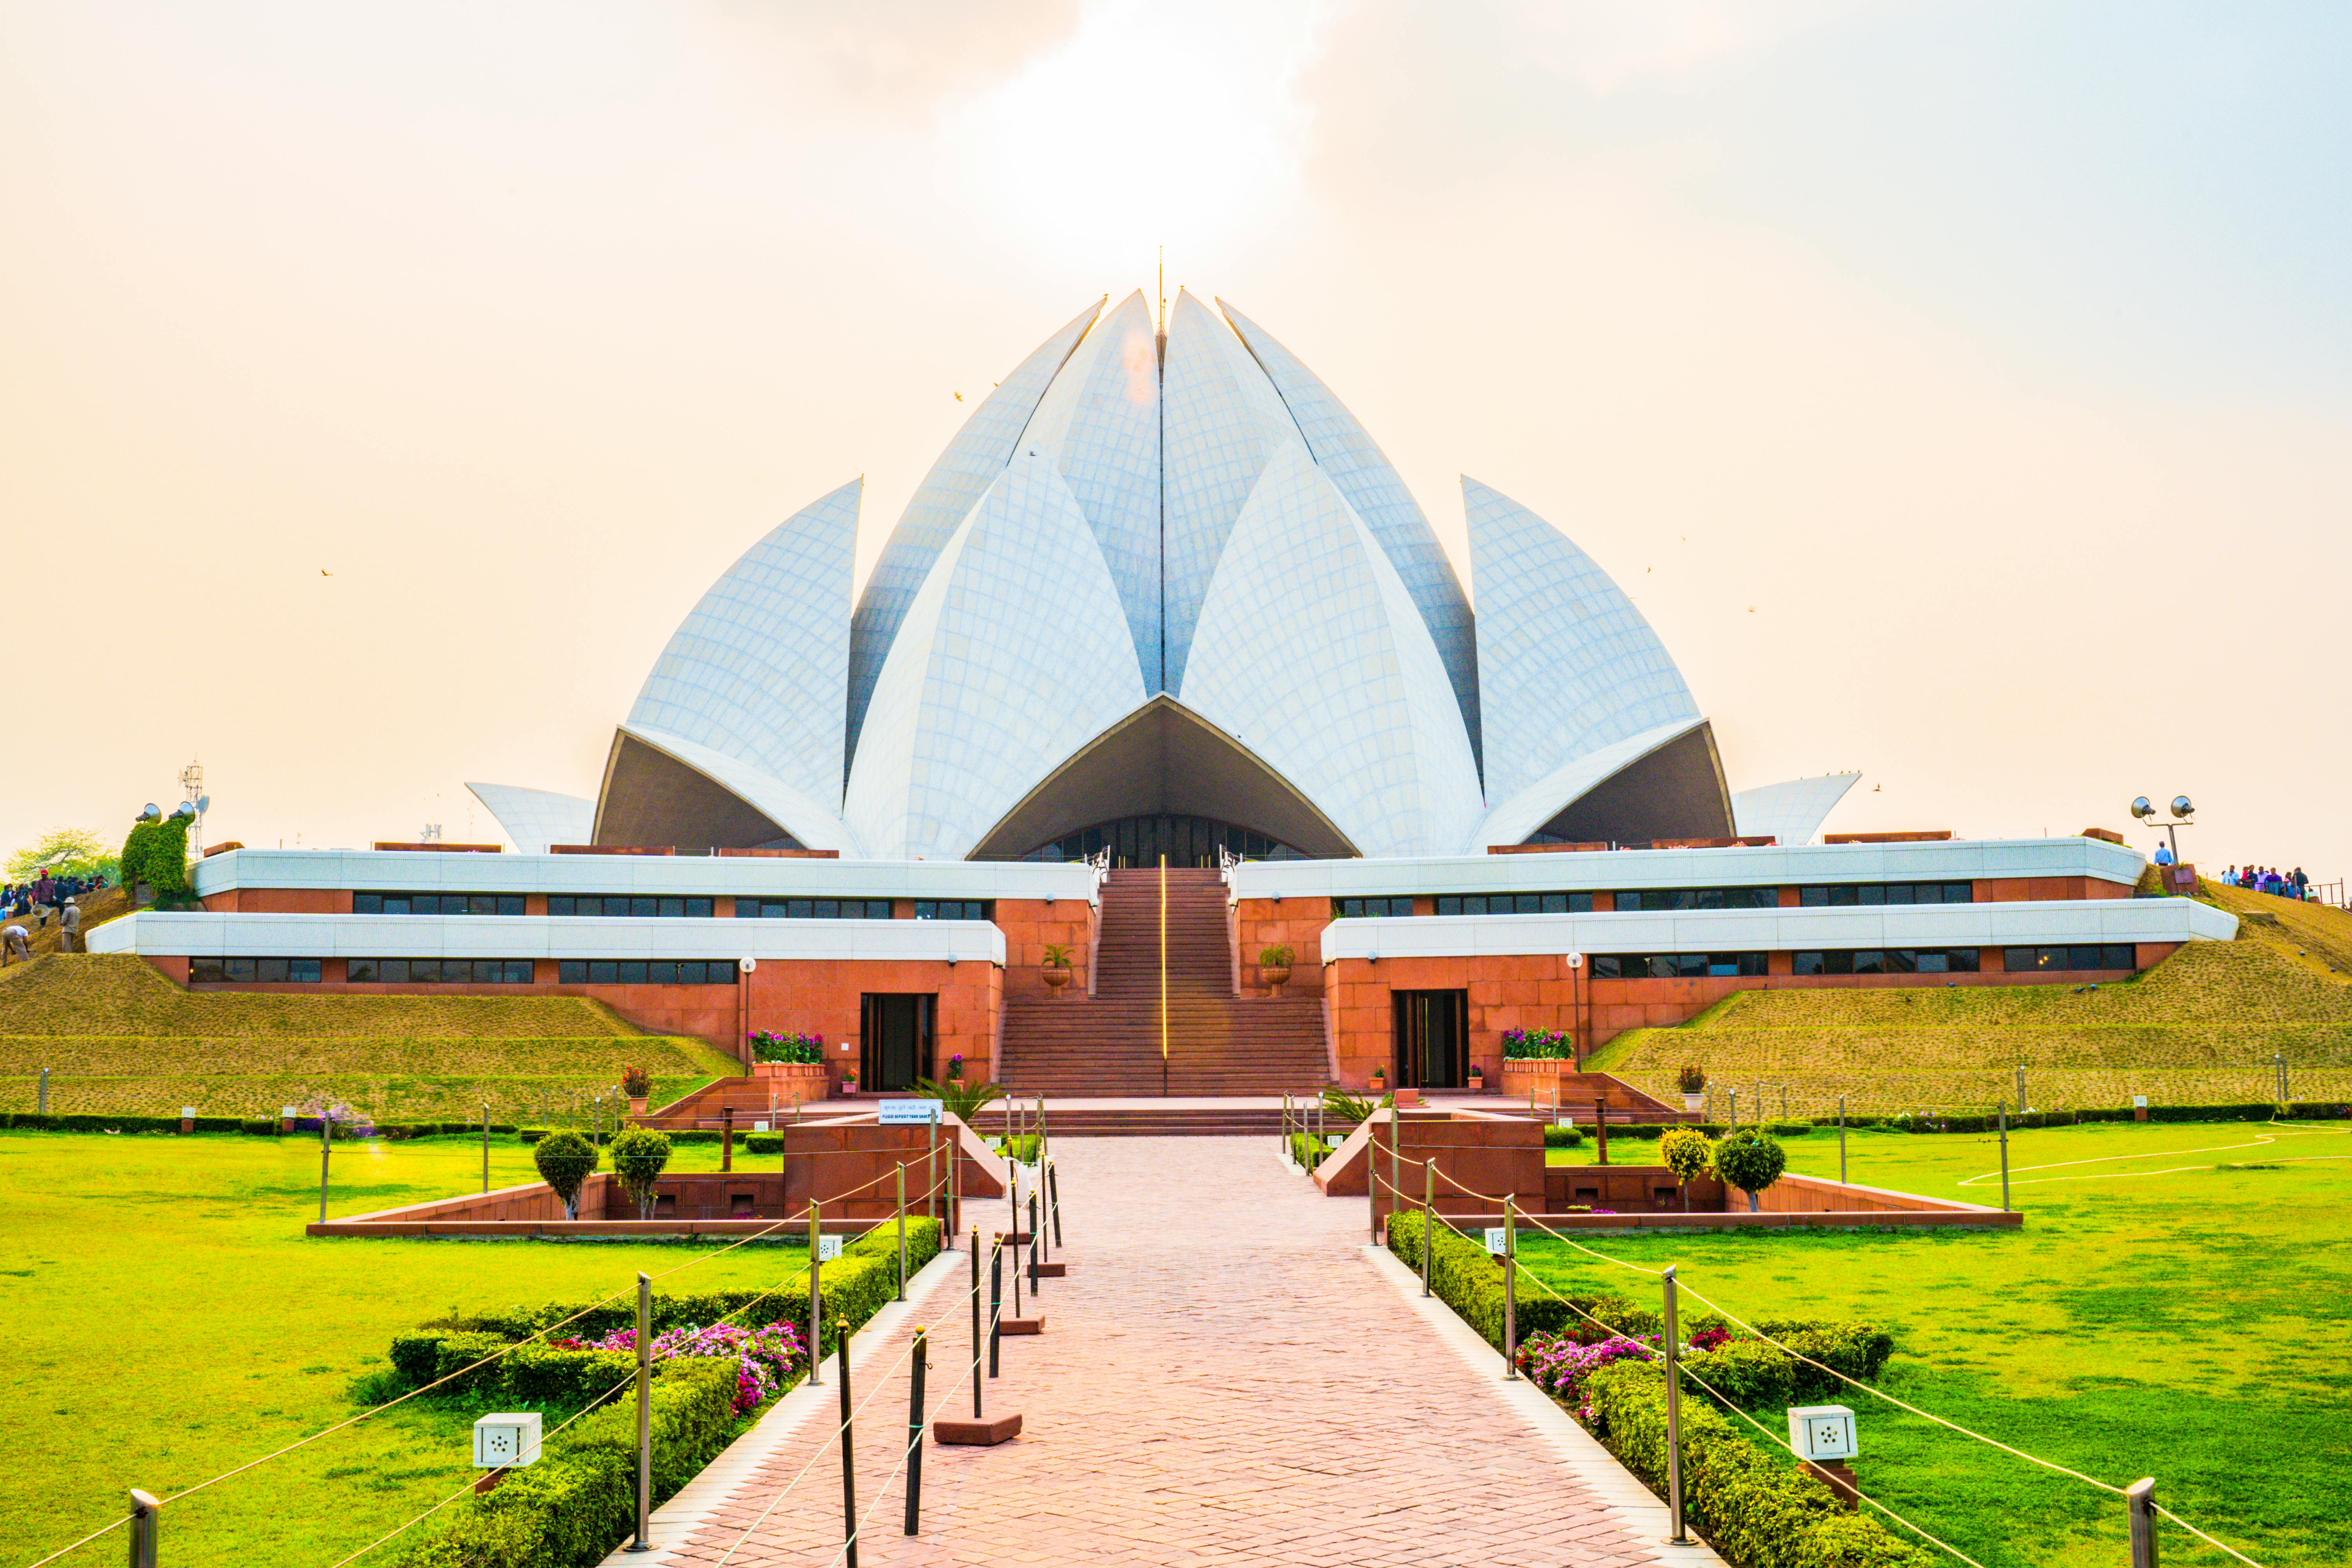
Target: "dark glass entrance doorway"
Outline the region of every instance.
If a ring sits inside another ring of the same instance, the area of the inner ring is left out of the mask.
[[[1464,1087],[1466,1079],[1467,990],[1395,991],[1394,994],[1395,1083],[1401,1088],[1449,1089]]]
[[[932,1067],[934,994],[865,994],[861,1008],[861,1087],[871,1092],[898,1092],[912,1089],[919,1079],[937,1076]]]

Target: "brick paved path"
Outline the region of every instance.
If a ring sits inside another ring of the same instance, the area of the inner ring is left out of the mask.
[[[879,1500],[859,1542],[864,1564],[1124,1563],[1162,1565],[1573,1564],[1609,1568],[1663,1561],[1496,1392],[1498,1369],[1476,1370],[1444,1342],[1362,1253],[1364,1203],[1325,1198],[1277,1163],[1266,1139],[1057,1140],[1071,1277],[1045,1284],[1046,1335],[1003,1341],[1003,1374],[987,1389],[990,1411],[1022,1410],[1025,1435],[996,1449],[928,1448],[922,1536],[903,1536],[901,1481],[884,1483],[903,1442],[907,1394],[901,1372],[860,1424],[859,1506]],[[839,1464],[828,1453],[729,1561],[738,1564],[825,1564],[843,1541]],[[833,1431],[830,1418],[780,1445],[669,1562],[714,1563]],[[929,1376],[935,1392],[956,1381],[970,1352],[961,1273],[925,1302],[940,1335]],[[938,1414],[969,1415],[968,1384],[933,1401]],[[982,1226],[1003,1223],[1003,1212],[974,1205]]]

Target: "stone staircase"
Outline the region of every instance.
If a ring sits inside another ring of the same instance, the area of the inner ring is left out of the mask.
[[[1167,873],[1167,1057],[1162,1076],[1159,870],[1112,870],[1103,889],[1095,994],[1007,998],[998,1079],[1023,1095],[1220,1097],[1315,1093],[1329,1079],[1321,1005],[1318,997],[1243,997],[1234,994],[1223,887],[1215,870],[1170,869]]]

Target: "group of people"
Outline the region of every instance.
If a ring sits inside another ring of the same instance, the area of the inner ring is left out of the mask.
[[[0,909],[5,911],[5,925],[0,925],[0,966],[29,959],[32,932],[44,930],[53,918],[58,922],[58,952],[70,952],[79,950],[82,913],[79,899],[104,885],[101,877],[56,877],[48,868],[43,868],[30,882],[0,889]],[[30,931],[23,922],[28,919],[33,922]]]
[[[2219,879],[2225,885],[2277,896],[2303,900],[2308,897],[2309,879],[2300,867],[2283,874],[2276,868],[2238,867],[2232,864]]]

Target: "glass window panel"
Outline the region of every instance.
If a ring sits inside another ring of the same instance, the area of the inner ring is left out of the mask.
[[[646,983],[646,963],[642,961],[621,961],[618,965],[618,983],[625,984],[641,984]]]
[[[588,964],[590,984],[617,984],[619,977],[619,964],[614,961],[591,961]]]
[[[569,985],[584,984],[588,979],[588,965],[585,961],[572,960],[559,961],[559,983]]]
[[[1794,953],[1792,959],[1792,969],[1794,973],[1800,975],[1817,975],[1825,972],[1823,952],[1801,951]]]
[[[1465,900],[1458,896],[1439,896],[1435,901],[1435,911],[1438,916],[1459,916],[1465,913]]]
[[[703,919],[711,918],[713,911],[713,900],[707,898],[688,898],[684,900],[686,918]]]
[[[706,963],[700,961],[680,961],[676,965],[676,982],[682,984],[700,985],[706,983]]]
[[[497,899],[497,913],[503,916],[520,916],[526,912],[526,900],[522,895],[499,895]]]
[[[1595,955],[1590,960],[1593,978],[1617,979],[1622,977],[1622,959],[1616,955]]]
[[[1825,886],[1818,887],[1803,887],[1800,889],[1800,907],[1825,907],[1829,904],[1831,889]]]
[[[684,900],[680,898],[662,898],[657,900],[656,914],[658,918],[682,918],[684,914]]]
[[[388,915],[408,915],[411,911],[411,901],[407,897],[400,895],[383,895],[381,913]]]
[[[346,960],[345,972],[346,984],[363,984],[375,982],[378,977],[377,961],[371,959],[353,958]]]
[[[840,918],[840,908],[838,900],[819,900],[814,901],[814,918],[829,920]]]
[[[1979,965],[1979,950],[1972,948],[1947,950],[1944,955],[1948,972],[1978,973]]]
[[[190,980],[192,984],[213,984],[221,982],[223,972],[221,963],[218,959],[199,957],[190,959]]]
[[[674,984],[677,983],[677,963],[674,961],[652,961],[646,964],[646,979],[648,984]]]
[[[410,984],[411,966],[408,960],[386,959],[378,962],[378,978],[384,984]]]
[[[1518,894],[1514,900],[1514,912],[1523,914],[1542,913],[1542,896],[1538,894]]]
[[[914,918],[918,920],[929,920],[938,918],[938,906],[936,902],[926,900],[917,900],[914,906]]]
[[[1916,969],[1917,973],[1947,973],[1948,966],[1947,954],[1941,952],[1922,951],[1916,953]]]
[[[633,919],[656,918],[658,900],[651,896],[630,898],[627,901],[625,911],[613,910],[608,900],[607,914],[614,914],[625,912]]]
[[[288,976],[288,960],[281,958],[263,958],[255,961],[255,979],[266,983],[286,983]]]
[[[353,898],[353,912],[359,914],[378,914],[383,912],[383,900],[380,893],[354,893]]]
[[[321,978],[321,961],[315,958],[287,960],[287,978],[290,983],[318,984]]]
[[[1881,973],[1886,972],[1886,954],[1881,950],[1857,950],[1853,956],[1853,966],[1852,973],[1859,974]]]
[[[1915,950],[1888,950],[1885,955],[1886,973],[1916,973],[1917,954]]]

